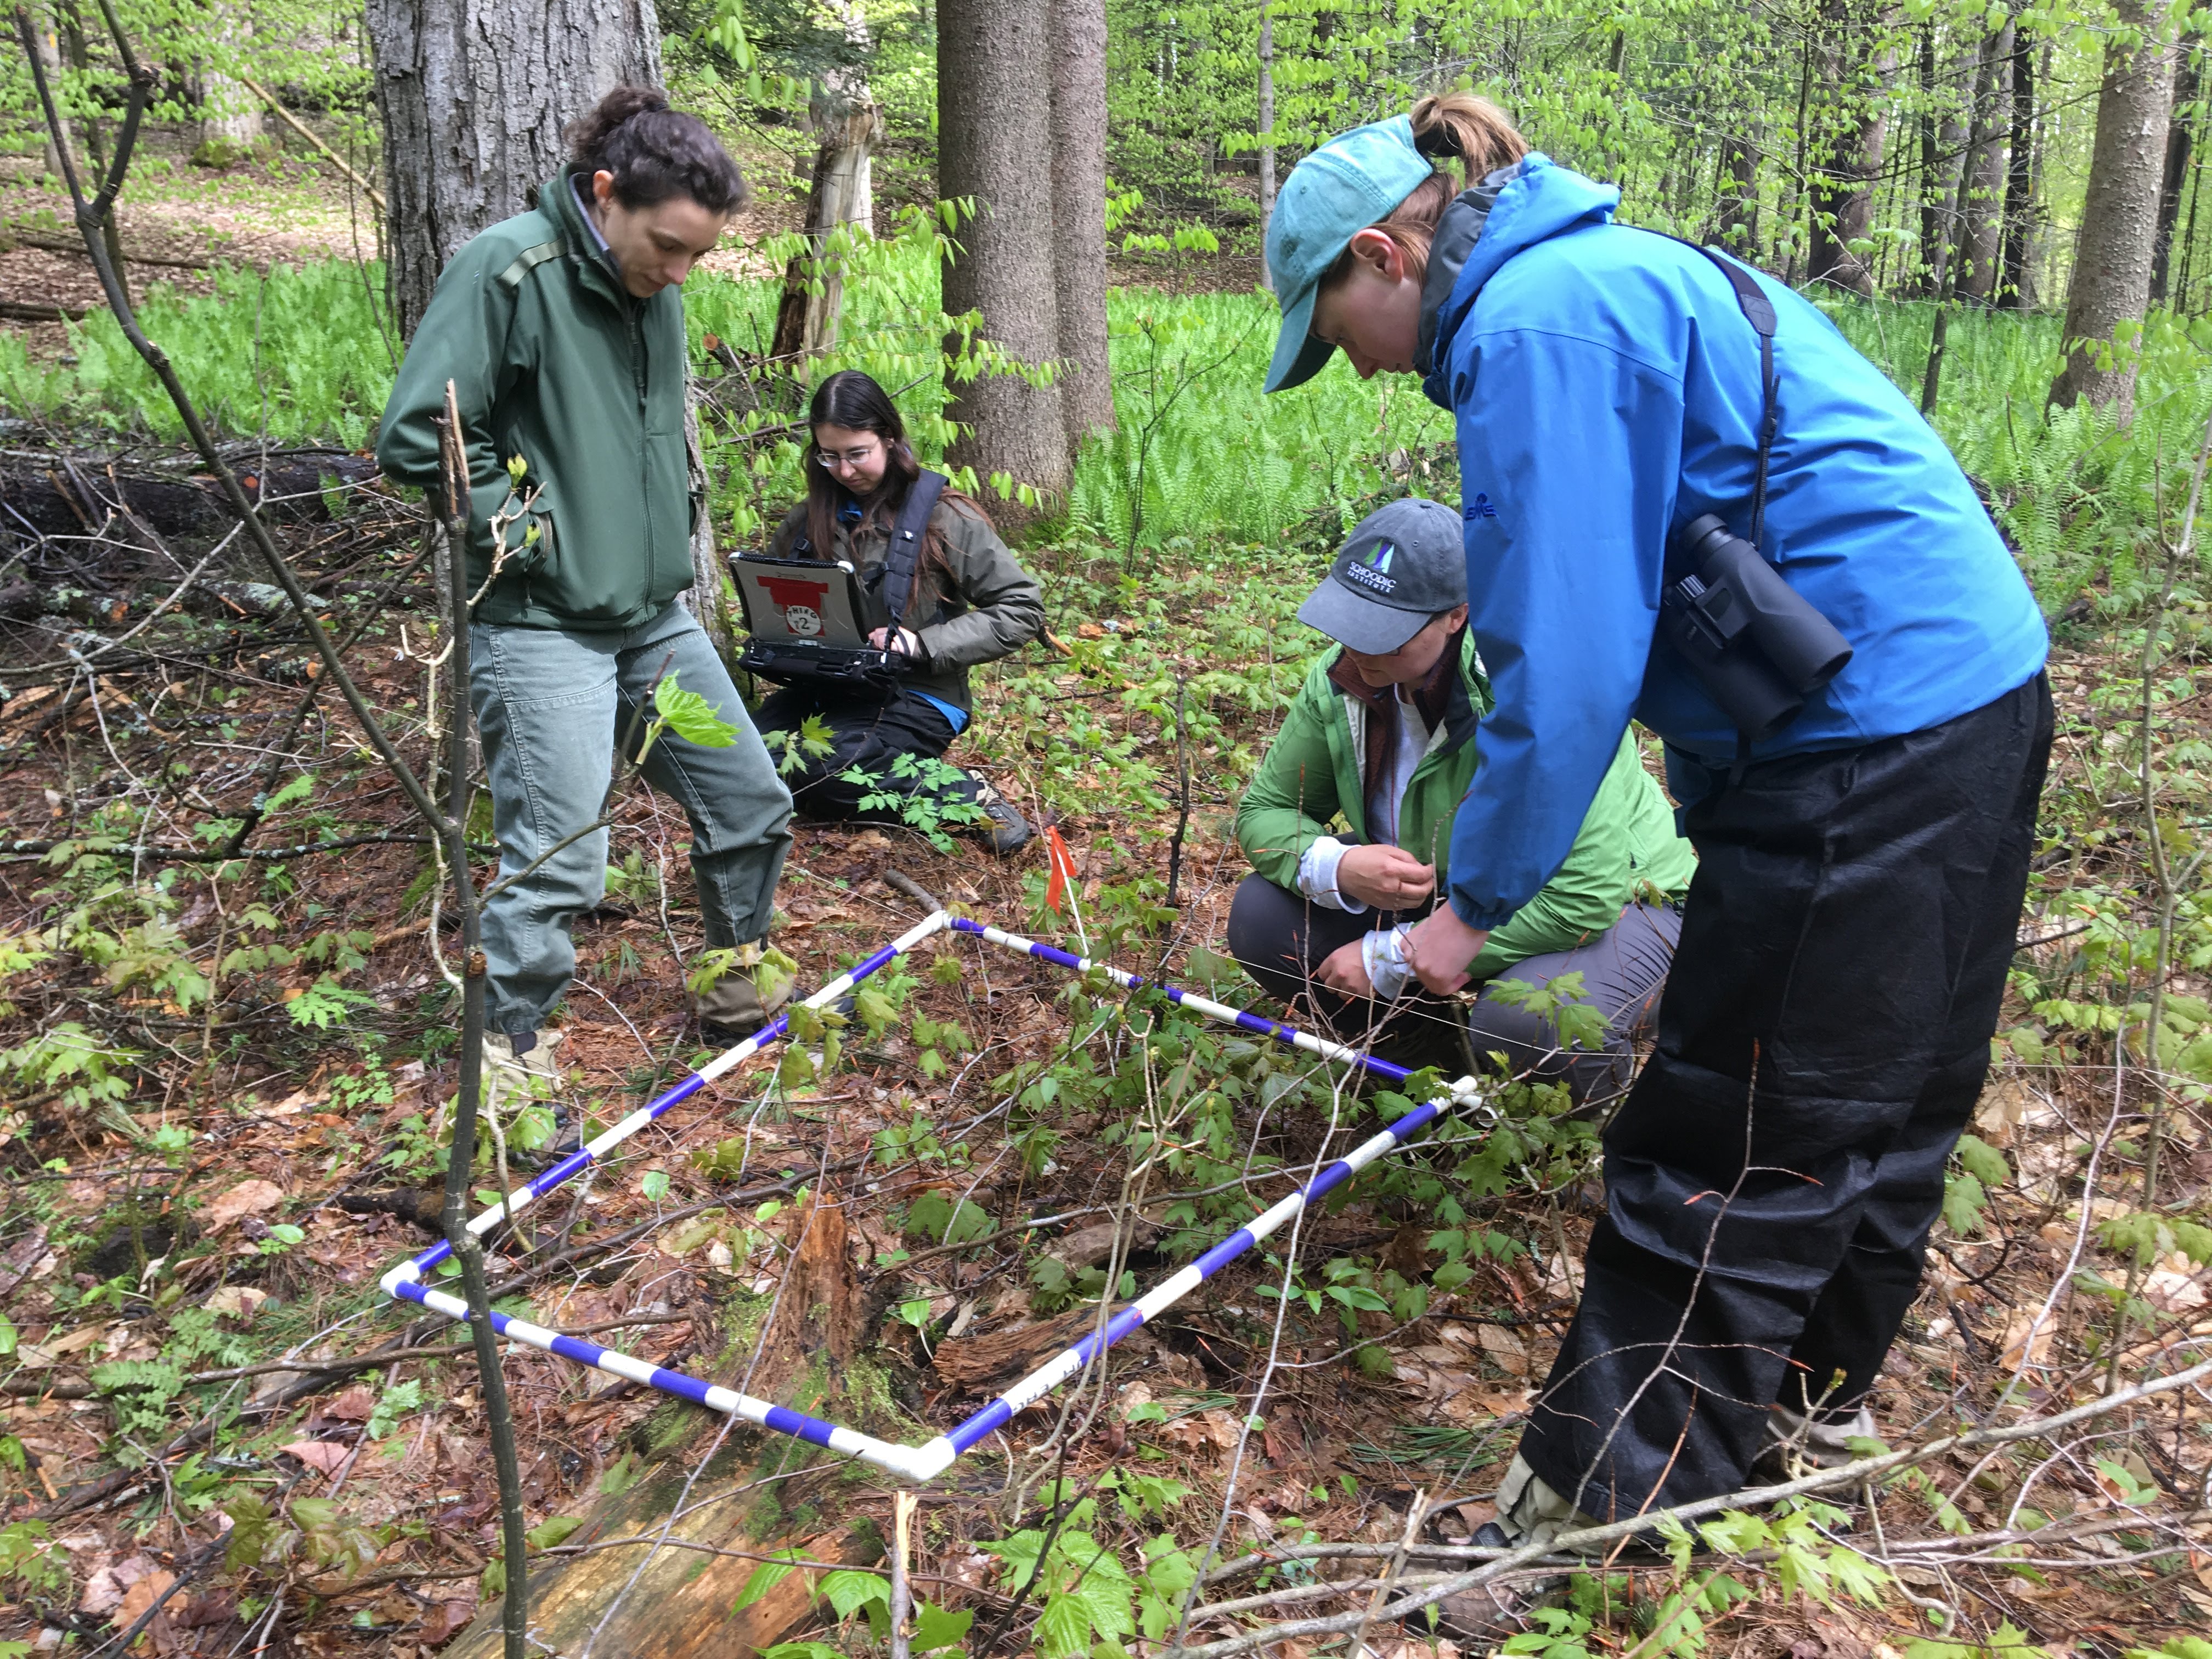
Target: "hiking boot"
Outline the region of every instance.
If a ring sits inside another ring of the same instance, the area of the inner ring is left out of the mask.
[[[1446,1595],[1434,1605],[1437,1631],[1471,1650],[1495,1651],[1504,1641],[1528,1629],[1533,1613],[1558,1598],[1565,1586],[1565,1574],[1550,1574],[1495,1583]],[[1505,1550],[1530,1540],[1514,1538],[1495,1520],[1479,1528],[1469,1541],[1480,1547]],[[1405,1621],[1409,1629],[1419,1630],[1427,1623],[1427,1609],[1410,1614]]]
[[[979,780],[976,803],[987,813],[988,823],[981,827],[993,852],[999,856],[1010,856],[1031,841],[1034,830],[1018,809],[993,787]]]
[[[696,978],[690,990],[690,1008],[706,1040],[728,1046],[757,1034],[788,1001],[795,982],[797,963],[787,954],[760,939],[721,953],[730,958],[702,988]]]
[[[1850,1442],[1879,1438],[1871,1410],[1863,1406],[1845,1420],[1828,1422],[1778,1403],[1771,1407],[1764,1427],[1765,1443],[1752,1468],[1752,1479],[1765,1483],[1779,1484],[1850,1464],[1863,1455],[1851,1449]]]
[[[503,1125],[512,1121],[513,1114],[525,1107],[552,1099],[559,1087],[559,1073],[550,1052],[564,1035],[556,1029],[531,1032],[510,1033],[487,1031],[483,1035],[481,1109],[486,1115],[496,1114]]]

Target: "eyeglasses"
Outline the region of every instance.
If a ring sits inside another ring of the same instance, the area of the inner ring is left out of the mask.
[[[865,465],[881,450],[880,442],[872,444],[845,452],[822,450],[817,452],[816,461],[823,468],[833,471],[844,467],[858,467]]]

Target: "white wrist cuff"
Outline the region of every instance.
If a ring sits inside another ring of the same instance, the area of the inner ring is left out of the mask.
[[[1401,929],[1395,928],[1368,933],[1362,939],[1363,962],[1376,999],[1393,1001],[1405,991],[1412,974],[1403,954]]]
[[[1338,866],[1351,846],[1335,838],[1327,836],[1317,837],[1302,854],[1296,878],[1301,895],[1321,907],[1355,914],[1365,911],[1369,907],[1339,892],[1337,886]]]

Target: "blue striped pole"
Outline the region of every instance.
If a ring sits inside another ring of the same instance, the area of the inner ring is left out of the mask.
[[[635,1110],[471,1219],[467,1231],[478,1237],[562,1184],[681,1102],[789,1033],[789,1015],[786,1012],[647,1104]],[[939,911],[805,999],[802,1006],[817,1009],[830,1007],[859,982],[944,928],[951,918]],[[382,1281],[388,1294],[400,1295],[396,1285],[410,1279],[419,1280],[450,1257],[451,1244],[443,1241],[386,1273]]]
[[[1463,1076],[1440,1095],[1401,1117],[1201,1255],[950,1431],[915,1448],[897,1445],[495,1311],[490,1322],[501,1336],[869,1463],[918,1484],[933,1479],[967,1450],[1083,1370],[1097,1356],[1168,1308],[1375,1160],[1397,1149],[1447,1111],[1469,1109],[1487,1115],[1475,1079]],[[479,1234],[515,1208],[550,1191],[679,1100],[785,1033],[788,1022],[781,1019],[541,1176],[469,1224]],[[896,956],[945,927],[1079,973],[1097,968],[1131,990],[1149,983],[1135,975],[941,911],[806,1000],[807,1006],[823,1006]],[[1407,1069],[1173,986],[1156,987],[1181,1006],[1328,1059],[1355,1065],[1390,1081],[1404,1081]],[[464,1321],[471,1316],[463,1298],[421,1283],[422,1273],[451,1254],[443,1243],[388,1272],[380,1283],[387,1293]]]
[[[1334,1060],[1353,1065],[1392,1082],[1405,1082],[1412,1074],[1408,1069],[1349,1046],[1334,1042],[1172,986],[1163,984],[1156,988],[1175,1002],[1218,1020]],[[1045,944],[963,918],[950,918],[950,928],[981,938],[995,945],[1081,973],[1098,969],[1126,989],[1135,990],[1152,983],[1141,977],[1109,965],[1079,957]]]

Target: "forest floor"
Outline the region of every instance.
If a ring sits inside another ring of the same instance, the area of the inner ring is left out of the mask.
[[[155,530],[69,434],[14,434],[55,465],[7,478],[10,573],[42,597],[0,617],[0,1639],[87,1652],[161,1603],[144,1635],[156,1654],[489,1652],[479,1610],[498,1538],[479,1388],[441,1320],[408,1321],[374,1281],[433,1240],[421,1216],[454,1085],[454,1006],[428,940],[434,873],[392,787],[249,563],[200,520]],[[507,1311],[908,1443],[944,1430],[1083,1328],[1101,1295],[1146,1288],[1396,1109],[1309,1063],[970,940],[941,935],[882,976],[832,1064],[750,1060],[491,1240],[491,1276]],[[1246,1258],[1118,1347],[1073,1415],[1048,1400],[961,1463],[924,1506],[914,1571],[928,1603],[975,1617],[969,1650],[1064,1656],[1150,1645],[1218,1539],[1201,1602],[1277,1597],[1196,1621],[1199,1639],[1367,1603],[1367,1566],[1296,1556],[1306,1545],[1362,1543],[1405,1583],[1476,1526],[1574,1304],[1581,1249],[1602,1200],[1592,1133],[1547,1091],[1515,1089],[1499,1132],[1443,1137],[1364,1176],[1285,1248]],[[2140,640],[2071,636],[2053,665],[2063,731],[2015,997],[1927,1279],[1874,1401],[1891,1446],[2049,1414],[2194,1364],[2211,1332],[2201,1219],[2212,1176],[2197,1086],[2146,1073],[2111,1030],[2143,994],[2148,843],[2126,795]],[[1958,1450],[1823,1508],[1708,1532],[1687,1571],[1631,1559],[1577,1580],[1553,1654],[1727,1651],[1760,1659],[1968,1659],[1988,1651],[2118,1655],[2212,1630],[2202,1385],[1990,1451]],[[1059,640],[977,673],[978,721],[957,751],[1067,838],[1085,930],[1102,958],[1255,1002],[1224,960],[1235,800],[1310,650],[1291,616],[1327,556],[1322,544],[1121,559],[1080,544],[1033,546]],[[891,1532],[891,1481],[518,1346],[507,1363],[534,1532],[533,1583],[559,1651],[653,1652],[869,1640],[870,1595],[816,1573],[821,1602],[757,1580],[767,1554],[869,1568]],[[640,787],[618,800],[607,902],[577,924],[579,975],[557,1052],[569,1120],[609,1124],[703,1059],[681,988],[702,946],[678,812]],[[1072,917],[1046,908],[1042,842],[1006,862],[908,829],[798,826],[776,933],[811,988],[914,923],[893,869],[980,920],[1073,944]],[[300,501],[281,534],[404,755],[425,763],[432,607],[415,510],[370,483]],[[338,201],[269,224],[223,181],[184,178],[173,218],[155,186],[124,217],[125,243],[210,252],[226,222],[262,258],[350,246]],[[2184,689],[2155,726],[2160,753],[2184,757],[2212,736],[2202,696]],[[2166,983],[2178,1039],[2204,1015],[2199,962]],[[1366,1639],[1389,1659],[1459,1650],[1396,1626]],[[2141,1207],[2154,1119],[2166,1140],[2153,1220]],[[18,179],[0,187],[10,222],[38,210]]]

